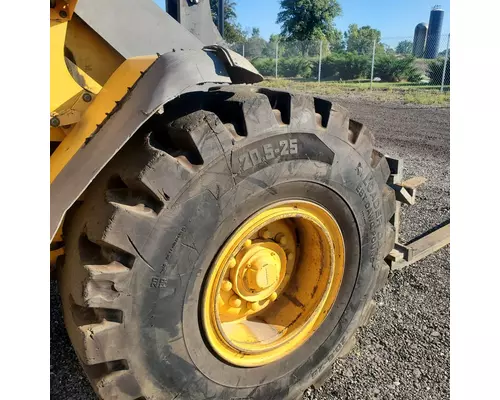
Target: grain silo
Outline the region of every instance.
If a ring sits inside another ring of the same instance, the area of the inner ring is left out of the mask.
[[[418,58],[422,58],[424,55],[427,36],[428,28],[427,24],[423,23],[419,23],[415,28],[414,34],[413,45],[413,55]]]
[[[439,51],[441,36],[442,27],[444,16],[444,10],[439,6],[435,6],[431,11],[428,29],[426,45],[425,52],[425,58],[430,59],[435,59],[437,56]]]

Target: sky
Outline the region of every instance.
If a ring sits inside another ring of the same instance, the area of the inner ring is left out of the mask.
[[[382,32],[383,42],[392,42],[397,39],[404,38],[412,38],[415,26],[421,22],[428,23],[430,11],[436,4],[440,4],[445,12],[442,31],[443,34],[448,34],[450,30],[450,0],[403,0],[339,0],[344,15],[335,19],[335,26],[342,31],[347,31],[349,24],[355,23],[359,26],[369,25],[374,28],[378,29]],[[276,22],[277,15],[280,10],[280,0],[234,0],[237,5],[236,10],[239,23],[245,28],[259,27],[263,38],[268,39],[271,34],[280,32],[280,27]],[[159,4],[164,4],[164,0],[154,0]]]

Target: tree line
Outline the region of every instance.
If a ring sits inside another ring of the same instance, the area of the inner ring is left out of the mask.
[[[444,67],[441,59],[428,63],[426,72],[416,67],[412,53],[413,43],[409,40],[403,40],[394,48],[381,42],[381,31],[370,26],[349,25],[348,30],[342,33],[335,25],[335,19],[343,14],[339,0],[280,0],[281,9],[276,22],[281,25],[281,32],[270,36],[269,40],[263,39],[258,28],[244,30],[237,21],[236,4],[234,0],[225,0],[225,39],[233,49],[245,55],[265,75],[274,75],[276,66],[274,59],[277,51],[279,56],[278,75],[286,77],[313,77],[318,69],[318,57],[321,51],[323,57],[322,68],[322,78],[343,80],[364,78],[369,75],[374,43],[376,56],[375,75],[386,81],[396,81],[405,80],[417,82],[429,75],[432,83],[438,83],[439,69]],[[217,20],[217,0],[210,0],[214,19]],[[449,83],[449,60],[447,70],[447,83]]]
[[[348,30],[343,33],[335,26],[334,19],[342,15],[342,9],[338,0],[280,0],[281,10],[277,17],[277,23],[281,24],[281,33],[271,35],[268,41],[261,37],[259,28],[253,28],[247,31],[237,22],[236,5],[235,0],[225,0],[225,40],[230,44],[236,45],[245,43],[245,55],[250,58],[270,55],[276,48],[275,43],[280,41],[286,48],[286,43],[294,42],[294,46],[302,56],[314,56],[319,50],[313,44],[323,41],[325,45],[325,50],[329,52],[345,51],[360,54],[371,54],[374,41],[377,47],[377,51],[393,52],[399,54],[410,54],[412,50],[412,42],[407,40],[400,42],[395,50],[381,43],[381,31],[368,26],[349,25]],[[210,0],[213,17],[217,22],[218,0]]]

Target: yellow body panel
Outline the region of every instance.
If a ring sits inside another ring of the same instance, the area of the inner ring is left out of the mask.
[[[65,137],[66,136],[64,132],[60,127],[56,128],[51,127],[50,130],[50,141],[53,142],[61,142]]]
[[[74,80],[66,65],[64,54],[64,45],[67,26],[67,22],[51,21],[50,32],[50,108],[51,114],[58,111],[70,108],[77,100],[83,90],[81,86]]]
[[[65,47],[69,17],[65,18],[60,18],[58,13],[53,9],[51,9],[50,34],[50,110],[51,126],[57,128],[61,126],[66,126],[74,124],[79,121],[81,116],[95,96],[101,90],[101,85],[92,78],[84,71],[65,57]],[[59,130],[59,138],[61,133],[64,135],[65,131]],[[66,4],[63,2],[58,2],[58,7],[61,8],[60,4]],[[51,139],[57,136],[51,132]]]
[[[137,57],[126,60],[112,75],[95,98],[82,116],[79,122],[73,126],[70,132],[51,156],[51,166],[50,179],[52,183],[59,173],[67,163],[83,145],[87,139],[95,132],[96,128],[116,106],[116,102],[120,101],[124,97],[127,92],[128,88],[132,86],[146,69],[157,59],[157,56],[145,56],[143,57]]]

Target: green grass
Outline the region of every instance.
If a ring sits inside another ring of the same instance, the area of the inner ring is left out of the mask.
[[[295,91],[329,96],[347,93],[353,93],[371,100],[380,101],[400,101],[406,104],[433,105],[449,105],[450,101],[450,97],[449,86],[445,88],[445,92],[441,94],[439,85],[424,85],[416,83],[404,82],[391,83],[385,82],[374,82],[372,91],[369,80],[349,81],[340,82],[336,81],[314,82],[310,80],[298,79],[267,78],[259,85],[267,87],[285,89]]]

